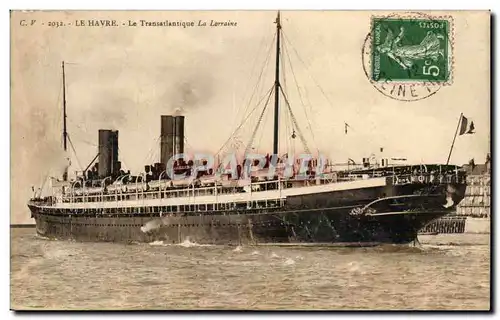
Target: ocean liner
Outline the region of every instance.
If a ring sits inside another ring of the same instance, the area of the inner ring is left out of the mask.
[[[319,156],[295,159],[287,154],[279,155],[280,106],[289,112],[294,126],[292,138],[299,137],[303,142],[303,136],[292,112],[280,79],[282,28],[279,12],[276,20],[275,49],[275,78],[267,97],[266,107],[274,95],[273,152],[259,158],[249,156],[250,144],[246,146],[243,160],[217,161],[213,166],[208,159],[188,159],[184,152],[184,133],[185,117],[181,115],[160,115],[160,162],[145,166],[144,172],[136,174],[123,170],[118,155],[118,130],[98,130],[98,154],[85,170],[73,177],[69,177],[67,169],[61,178],[50,180],[51,194],[46,196],[36,193],[29,201],[28,206],[35,221],[37,234],[45,237],[86,241],[137,242],[162,241],[168,243],[179,243],[187,240],[199,243],[235,245],[244,244],[263,244],[324,243],[345,245],[406,244],[416,240],[418,231],[432,221],[453,211],[465,195],[465,172],[455,165],[425,164],[412,165],[391,163],[388,159],[365,158],[358,164],[351,160],[343,167],[335,165]],[[63,62],[63,146],[67,150],[66,103]]]

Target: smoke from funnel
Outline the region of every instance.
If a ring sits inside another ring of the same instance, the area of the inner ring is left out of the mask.
[[[91,109],[86,111],[84,115],[84,123],[88,126],[89,134],[92,134],[96,130],[104,127],[109,128],[114,130],[119,129],[125,126],[127,121],[127,115],[137,108],[135,104],[132,100],[121,97],[123,96],[118,96],[119,93],[101,92],[92,97],[92,104]]]
[[[170,90],[167,90],[163,97],[165,101],[170,101],[171,108],[172,108],[170,112],[175,116],[183,115],[187,112],[191,112],[199,107],[208,103],[213,93],[213,80],[210,74],[201,72],[195,75],[186,75],[183,80],[173,85]]]

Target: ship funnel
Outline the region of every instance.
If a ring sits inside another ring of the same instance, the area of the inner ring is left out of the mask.
[[[184,153],[184,116],[176,116],[175,118],[174,116],[175,129],[174,154],[180,154]]]
[[[174,126],[174,120],[173,116],[161,115],[161,124],[160,147],[160,162],[166,166],[169,159],[173,156],[174,150],[174,137],[175,133]]]
[[[161,118],[160,154],[160,162],[164,165],[165,169],[170,158],[171,158],[176,154],[184,153],[184,116],[180,116],[162,115]]]
[[[98,149],[99,153],[98,162],[98,176],[102,179],[109,176],[116,176],[119,172],[121,168],[120,163],[118,160],[118,131],[100,129],[98,133]]]

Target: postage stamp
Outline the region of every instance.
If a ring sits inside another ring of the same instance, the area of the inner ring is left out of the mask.
[[[372,28],[371,32],[373,36],[371,52],[371,79],[378,82],[387,80],[405,82],[430,82],[445,83],[449,81],[451,72],[450,67],[452,51],[449,47],[450,41],[450,21],[444,17],[435,17],[417,16],[401,17],[396,16],[392,17],[372,17]]]
[[[363,68],[366,77],[375,89],[384,95],[392,99],[409,102],[426,99],[434,95],[444,86],[453,85],[454,61],[453,51],[454,33],[453,19],[451,16],[435,15],[419,12],[396,12],[388,15],[371,17],[369,31],[363,43],[361,56]]]

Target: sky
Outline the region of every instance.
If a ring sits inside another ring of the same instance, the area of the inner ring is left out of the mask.
[[[61,62],[65,61],[68,131],[77,156],[71,151],[72,168],[86,167],[97,153],[97,129],[119,129],[119,155],[123,167],[137,173],[146,164],[158,161],[159,151],[160,115],[178,113],[186,117],[186,151],[212,153],[218,151],[245,117],[245,110],[252,110],[274,83],[274,51],[265,63],[275,35],[275,11],[221,11],[217,12],[181,11],[88,11],[48,12],[12,12],[11,19],[11,173],[12,198],[11,223],[31,223],[26,203],[31,194],[31,186],[40,186],[47,176],[60,174],[64,156],[61,142],[62,120],[62,83]],[[283,11],[282,17],[285,66],[282,81],[290,106],[310,149],[319,150],[334,161],[343,163],[349,158],[358,160],[384,148],[384,157],[405,157],[410,162],[445,163],[461,112],[475,123],[476,134],[457,137],[450,163],[463,164],[474,158],[476,163],[483,163],[489,148],[490,116],[490,20],[488,12],[475,11],[431,12],[432,16],[446,14],[452,17],[453,82],[429,98],[411,102],[398,101],[382,94],[373,87],[363,71],[362,50],[365,39],[370,30],[372,11]],[[140,23],[140,19],[150,21],[230,21],[238,23],[232,27],[128,27],[129,20]],[[256,152],[272,151],[272,99],[253,141]],[[281,151],[291,148],[302,149],[301,139],[289,140],[292,130],[284,101],[281,103]],[[264,103],[245,122],[237,137],[246,144],[250,138]],[[75,26],[79,20],[89,20],[116,19],[118,27]],[[21,20],[36,21],[33,25],[21,26]],[[66,25],[50,28],[49,22]],[[344,122],[350,125],[347,135],[344,131]]]

